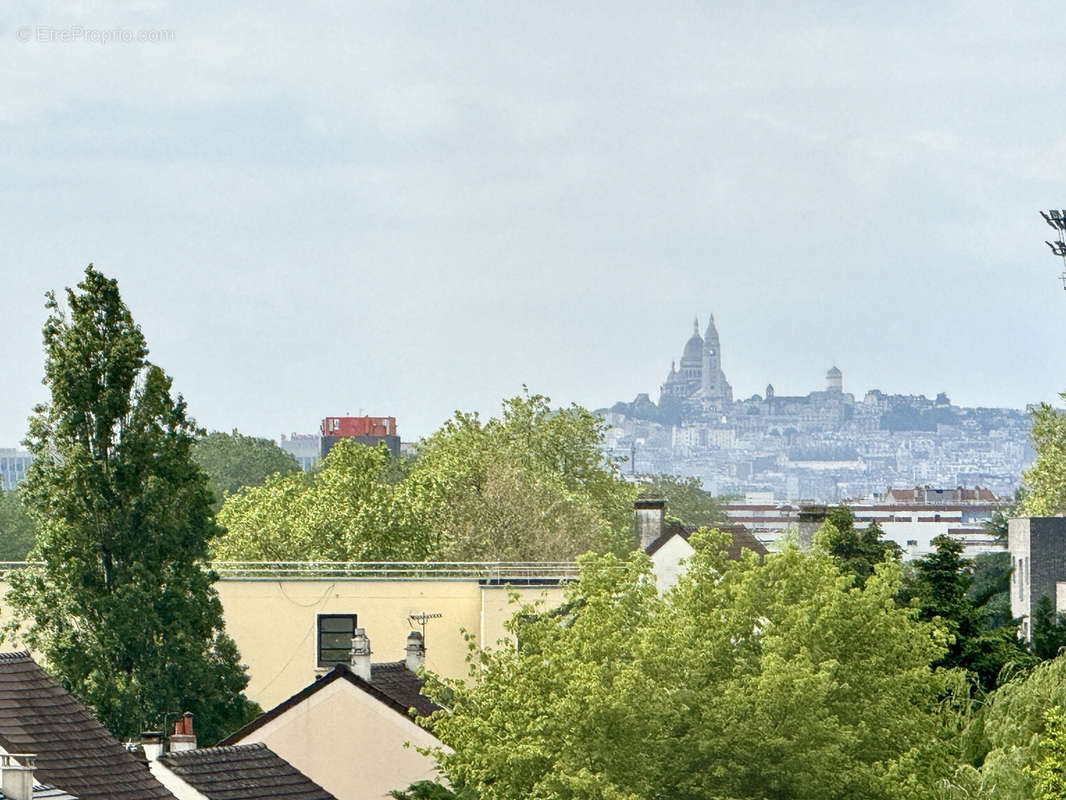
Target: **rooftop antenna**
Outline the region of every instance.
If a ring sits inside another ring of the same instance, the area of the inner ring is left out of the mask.
[[[1054,255],[1063,259],[1064,266],[1063,273],[1059,276],[1063,283],[1064,290],[1066,290],[1066,211],[1053,209],[1046,212],[1040,211],[1041,215],[1047,224],[1056,232],[1054,241],[1045,241]]]
[[[439,612],[422,612],[417,614],[412,614],[407,617],[412,628],[414,628],[416,624],[421,626],[423,643],[427,642],[425,632],[427,620],[443,618],[443,614]]]

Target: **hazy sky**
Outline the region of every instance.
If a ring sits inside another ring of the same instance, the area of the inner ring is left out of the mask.
[[[1066,299],[1037,209],[1066,206],[1066,88],[1061,3],[747,3],[298,3],[271,10],[258,3],[149,2],[10,3],[0,9],[0,447],[21,440],[30,406],[44,397],[40,335],[44,291],[75,284],[88,262],[115,277],[152,350],[204,427],[267,435],[314,430],[321,416],[346,413],[394,414],[405,440],[430,432],[456,409],[492,411],[524,383],[558,401],[601,406],[658,388],[691,331],[693,314],[716,314],[726,374],[739,398],[762,392],[769,381],[781,395],[820,389],[831,363],[843,369],[846,392],[948,393],[957,404],[1023,406],[1066,390]],[[110,37],[164,41],[88,41]]]

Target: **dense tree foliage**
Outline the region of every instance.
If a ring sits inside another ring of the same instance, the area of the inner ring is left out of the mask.
[[[1055,706],[1044,712],[1045,732],[1038,745],[1040,759],[1036,765],[1027,769],[1027,773],[1034,779],[1035,799],[1040,800],[1066,800],[1066,715],[1059,706]]]
[[[1066,416],[1046,403],[1042,403],[1031,410],[1032,423],[1031,436],[1036,455],[1035,463],[1023,474],[1023,485],[1019,500],[1019,510],[1023,516],[1051,516],[1066,511]]]
[[[586,551],[623,551],[631,547],[631,509],[636,490],[619,477],[617,466],[602,455],[602,421],[578,406],[553,411],[547,398],[527,393],[503,402],[503,416],[483,422],[476,414],[459,413],[421,444],[417,459],[399,463],[383,452],[348,441],[336,445],[317,474],[274,477],[261,486],[229,496],[218,518],[228,531],[215,548],[219,558],[243,560],[425,560],[569,560]]]
[[[887,560],[900,561],[901,550],[894,542],[882,538],[882,531],[875,522],[864,528],[856,528],[854,515],[847,506],[839,506],[830,510],[824,523],[816,534],[815,542],[836,561],[841,571],[854,577],[856,585],[863,587],[868,579],[874,574],[877,565]]]
[[[1038,602],[1037,606],[1033,613],[1032,624],[1032,654],[1041,660],[1045,660],[1057,657],[1066,645],[1066,624],[1063,619],[1063,615],[1056,612],[1049,596],[1043,595]]]
[[[250,709],[242,691],[248,682],[233,641],[224,634],[221,606],[211,584],[214,577],[204,566],[209,542],[216,535],[206,478],[189,454],[197,433],[181,397],[172,398],[170,378],[148,361],[145,340],[120,297],[117,285],[89,266],[77,292],[67,290],[67,312],[51,294],[44,333],[46,382],[51,401],[36,408],[28,437],[34,460],[21,491],[38,533],[33,556],[45,565],[13,573],[8,599],[24,639],[65,686],[94,709],[99,719],[119,737],[133,736],[168,712],[187,709],[196,714],[202,739],[210,741],[243,722]]]
[[[410,784],[405,790],[393,790],[388,795],[395,800],[477,800],[477,796],[472,790],[456,789],[436,781],[423,780]]]
[[[229,434],[216,431],[198,439],[192,447],[192,457],[208,477],[214,500],[213,507],[218,511],[225,496],[242,488],[262,485],[268,477],[278,474],[284,475],[300,472],[300,467],[296,460],[271,440],[243,435],[236,430]]]
[[[553,411],[548,397],[527,393],[504,401],[502,416],[484,422],[475,414],[459,413],[423,443],[408,480],[426,515],[442,532],[441,555],[448,558],[502,560],[566,560],[589,550],[624,552],[631,547],[634,488],[619,477],[617,465],[603,455],[603,421],[577,405]]]
[[[375,449],[347,439],[336,443],[316,473],[280,475],[269,478],[263,486],[248,488],[228,497],[217,519],[227,532],[214,544],[215,557],[222,560],[339,561],[419,560],[433,554],[436,543],[403,484],[389,483],[384,477],[390,457],[384,447]]]
[[[993,629],[1013,624],[1010,605],[1010,579],[1011,575],[1010,556],[1007,551],[978,554],[967,562],[972,580],[966,594],[967,598],[986,613],[987,626]]]
[[[0,561],[24,561],[34,544],[35,530],[32,520],[20,503],[17,493],[13,491],[1,491],[0,496]]]
[[[689,572],[667,596],[657,595],[646,556],[584,558],[580,581],[571,588],[566,615],[522,613],[512,625],[520,646],[480,654],[468,682],[447,682],[430,689],[446,707],[432,718],[433,729],[450,749],[436,754],[446,777],[486,800],[686,797],[747,799],[918,798],[954,767],[956,714],[941,701],[960,685],[960,673],[929,668],[945,649],[946,635],[939,622],[923,622],[893,600],[901,582],[898,564],[882,563],[860,591],[827,555],[790,549],[759,564],[754,557],[735,563],[724,559],[725,537],[697,535]]]
[[[996,690],[975,706],[963,738],[965,758],[970,762],[959,767],[953,776],[943,783],[940,796],[949,800],[1029,800],[1039,796],[1038,784],[1055,766],[1046,762],[1049,757],[1063,766],[1060,755],[1062,744],[1061,719],[1058,714],[1048,715],[1049,710],[1066,706],[1066,659],[1056,658],[1040,664],[1030,671],[1017,670]],[[1052,743],[1041,748],[1041,742],[1048,740]]]
[[[989,691],[996,687],[1002,669],[1008,665],[1029,665],[1033,659],[1018,640],[1013,624],[997,625],[995,610],[977,602],[969,594],[973,581],[973,565],[962,557],[962,544],[948,536],[939,536],[933,540],[935,551],[916,561],[901,596],[919,608],[919,618],[940,621],[947,625],[953,638],[946,652],[934,666],[958,667],[966,670],[982,691]]]
[[[726,521],[726,516],[721,506],[711,493],[703,489],[701,479],[697,477],[687,477],[662,474],[642,477],[637,485],[641,496],[651,498],[660,498],[666,500],[666,513],[686,526],[697,527],[710,527]]]

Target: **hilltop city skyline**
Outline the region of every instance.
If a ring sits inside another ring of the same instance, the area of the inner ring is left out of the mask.
[[[320,402],[313,397],[301,397],[291,412],[279,406],[271,406],[266,424],[262,410],[254,405],[225,417],[209,410],[226,403],[224,388],[245,396],[240,387],[207,387],[207,394],[197,397],[188,393],[189,377],[170,369],[155,352],[149,355],[175,376],[175,390],[184,392],[193,416],[207,430],[230,430],[236,428],[247,434],[277,440],[282,434],[314,432],[323,417],[333,414],[396,416],[403,441],[414,441],[433,432],[456,411],[476,411],[486,417],[497,413],[502,399],[520,392],[523,385],[550,396],[558,406],[575,402],[589,408],[606,408],[611,398],[587,389],[577,396],[569,396],[520,378],[512,387],[499,383],[499,397],[476,396],[468,389],[457,394],[454,404],[441,397],[383,399],[378,405],[343,396],[339,401],[330,400],[330,374],[323,377],[324,390]],[[1029,404],[1044,401],[1060,407],[1063,403],[1055,390],[1046,397],[1030,399],[1016,406],[959,393],[945,381],[925,386],[898,385],[886,379],[896,370],[886,367],[884,381],[866,358],[857,369],[829,357],[819,360],[811,354],[801,363],[789,363],[780,379],[769,373],[773,362],[751,355],[751,343],[730,341],[730,347],[717,355],[715,390],[733,392],[733,384],[725,379],[725,371],[742,377],[735,394],[738,399],[763,394],[768,383],[781,395],[798,395],[819,389],[828,368],[848,373],[849,390],[862,394],[873,389],[887,393],[932,397],[945,393],[961,406],[979,408],[1009,408],[1023,412]],[[673,368],[667,363],[667,374],[663,375],[662,354],[648,357],[648,363],[632,363],[633,382],[626,381],[618,396],[631,398],[642,393],[657,398],[665,388],[669,395],[684,383],[683,367],[684,353],[675,352]],[[16,409],[0,419],[0,446],[19,447],[25,435],[25,421],[32,407],[32,401],[21,415]],[[714,328],[713,336],[719,336],[715,319],[726,318],[727,333],[732,333],[731,313],[704,313],[704,324],[690,313],[688,327],[702,339],[709,326]],[[38,402],[44,398],[37,381],[30,381],[31,388],[12,385],[9,394],[0,400],[0,407],[13,408],[13,397],[26,396]],[[760,362],[767,373],[765,379],[752,378],[752,361]],[[659,330],[642,342],[642,350],[664,338]],[[367,398],[385,393],[377,386]],[[672,389],[669,369],[677,369]],[[406,417],[397,410],[408,410]],[[681,331],[684,324],[674,324]]]
[[[705,487],[717,495],[758,494],[781,502],[802,499],[830,502],[873,496],[895,486],[984,487],[1007,499],[1013,495],[1034,455],[1029,440],[1029,415],[1017,409],[971,408],[955,404],[945,391],[930,398],[921,394],[890,394],[874,387],[857,395],[846,389],[844,372],[835,365],[826,370],[824,386],[802,394],[782,394],[769,382],[763,392],[737,398],[722,366],[724,347],[712,313],[701,335],[698,317],[678,359],[672,360],[656,404],[648,391],[599,411],[609,423],[606,448],[633,475],[665,473],[700,477]]]

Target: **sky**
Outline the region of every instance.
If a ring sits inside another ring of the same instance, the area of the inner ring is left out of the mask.
[[[152,351],[202,427],[267,436],[314,431],[324,415],[394,415],[405,441],[428,434],[458,409],[491,414],[525,385],[559,403],[603,407],[648,391],[653,399],[698,316],[716,315],[724,369],[737,397],[821,390],[830,364],[843,370],[845,392],[947,393],[957,405],[1023,407],[1066,391],[1066,296],[1039,209],[1066,207],[1066,63],[1062,50],[1061,3],[641,2],[203,3],[12,2],[0,10],[0,448],[20,441],[32,406],[42,400],[44,291],[75,285],[88,262],[115,278]]]

